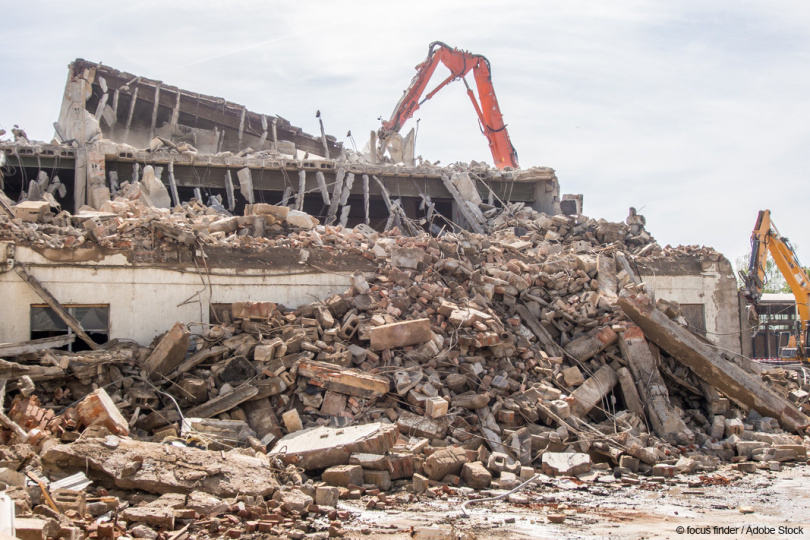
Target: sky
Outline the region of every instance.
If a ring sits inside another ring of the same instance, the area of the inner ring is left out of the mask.
[[[222,1],[30,2],[4,5],[4,45],[0,50],[0,126],[8,131],[18,123],[32,139],[51,140],[70,61],[82,58],[190,90],[222,97],[259,112],[279,115],[312,134],[320,133],[315,112],[320,109],[327,131],[351,149],[350,130],[358,149],[390,114],[434,40],[488,57],[502,114],[523,167],[554,167],[563,193],[583,193],[586,216],[623,221],[632,205],[647,217],[647,228],[662,245],[710,245],[733,261],[746,254],[758,209],[770,209],[782,235],[789,237],[801,258],[810,262],[810,230],[805,221],[810,172],[810,3],[784,0],[751,1],[687,0],[668,2],[642,0],[420,1]],[[440,164],[492,160],[462,82],[454,82],[421,107],[402,133],[419,123],[415,153]],[[441,81],[447,73],[439,67],[433,80]]]

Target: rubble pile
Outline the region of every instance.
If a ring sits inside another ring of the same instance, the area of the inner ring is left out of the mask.
[[[157,250],[222,243],[255,247],[282,245],[299,249],[301,264],[316,250],[359,253],[378,264],[376,274],[355,273],[346,293],[294,308],[267,302],[235,302],[223,320],[207,326],[176,324],[148,347],[114,340],[96,351],[75,353],[48,349],[17,354],[0,363],[6,395],[1,423],[2,480],[20,515],[36,521],[42,536],[155,538],[168,532],[173,540],[204,532],[237,538],[244,533],[341,536],[351,515],[338,501],[361,498],[368,509],[387,509],[417,497],[475,497],[475,490],[511,490],[524,482],[548,483],[562,477],[621,485],[666,483],[681,475],[700,475],[731,462],[741,473],[807,460],[807,381],[791,371],[771,370],[761,376],[733,355],[714,349],[684,328],[678,303],[652,299],[633,267],[641,257],[687,255],[718,261],[721,255],[705,248],[659,248],[634,211],[625,224],[565,215],[547,216],[516,203],[485,213],[487,235],[447,230],[440,236],[326,226],[285,206],[251,204],[242,216],[228,216],[196,200],[165,211],[140,204],[145,188],[132,184],[97,212],[51,214],[49,208],[10,207],[15,215],[0,217],[0,237],[47,247]],[[97,487],[75,486],[83,477],[54,486],[84,472]]]

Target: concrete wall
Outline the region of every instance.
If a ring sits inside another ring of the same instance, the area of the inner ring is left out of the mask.
[[[702,260],[680,257],[676,259],[660,259],[639,264],[641,279],[654,290],[656,298],[676,301],[681,304],[700,304],[704,306],[706,338],[720,347],[738,353],[742,352],[741,328],[739,299],[736,281],[731,264],[724,258],[718,261]]]
[[[16,260],[25,264],[28,271],[35,277],[63,304],[110,304],[110,338],[134,339],[142,345],[148,345],[154,337],[166,331],[176,322],[209,322],[209,303],[229,303],[237,301],[271,301],[293,308],[345,291],[350,285],[350,276],[313,271],[306,268],[267,269],[213,269],[209,276],[201,276],[194,268],[184,271],[165,268],[134,266],[121,254],[105,257],[99,262],[56,264],[28,248],[17,246]],[[0,273],[0,342],[10,342],[30,339],[30,305],[44,302],[14,271]]]

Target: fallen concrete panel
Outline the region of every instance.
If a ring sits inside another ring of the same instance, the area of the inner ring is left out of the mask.
[[[372,423],[344,428],[333,428],[322,426],[299,431],[288,435],[278,441],[269,456],[277,455],[283,462],[299,466],[306,470],[319,469],[339,465],[348,464],[350,456],[355,453],[384,454],[393,447],[398,437],[397,426],[392,424]]]
[[[83,439],[70,444],[62,444],[50,448],[42,456],[44,470],[61,474],[91,470],[91,476],[122,489],[136,489],[154,493],[188,493],[194,490],[203,490],[207,493],[220,497],[230,497],[238,494],[266,496],[272,495],[278,485],[273,472],[265,460],[240,454],[236,452],[226,453],[137,441],[110,436],[104,439]]]
[[[694,435],[678,415],[670,402],[669,393],[642,331],[638,326],[632,325],[619,338],[620,347],[624,356],[628,361],[638,388],[638,396],[644,401],[650,422],[655,433],[664,439],[674,444],[688,444],[694,441]]]
[[[679,361],[688,367],[698,376],[715,387],[729,398],[755,410],[761,415],[776,418],[786,431],[799,432],[801,427],[810,424],[810,419],[806,416],[793,404],[773,392],[762,382],[732,363],[726,360],[688,331],[671,320],[662,312],[656,309],[647,295],[623,291],[619,299],[618,304],[629,318],[640,327],[646,336]]]
[[[190,337],[190,333],[186,325],[178,322],[163,337],[144,363],[144,369],[148,376],[153,380],[159,379],[161,375],[167,375],[172,371],[183,361],[189,345]]]
[[[618,377],[615,371],[609,366],[603,366],[598,370],[571,394],[574,402],[570,407],[571,413],[582,418],[602,400],[612,389],[618,383]]]
[[[616,342],[618,335],[608,326],[589,332],[585,335],[572,341],[565,346],[565,351],[578,361],[583,361],[588,360],[597,354]]]

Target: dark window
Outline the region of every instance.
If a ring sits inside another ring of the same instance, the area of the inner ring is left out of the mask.
[[[705,308],[704,304],[680,304],[682,315],[686,320],[690,329],[692,331],[705,337],[706,333]]]
[[[212,324],[221,324],[228,325],[233,321],[232,312],[232,303],[211,303],[209,313],[209,322]]]
[[[109,305],[64,305],[68,313],[78,320],[85,332],[98,344],[106,343],[109,339]],[[30,318],[31,339],[36,339],[67,334],[73,334],[73,332],[61,318],[48,305],[31,305]],[[64,348],[73,352],[90,349],[83,341],[78,339],[72,344]]]

